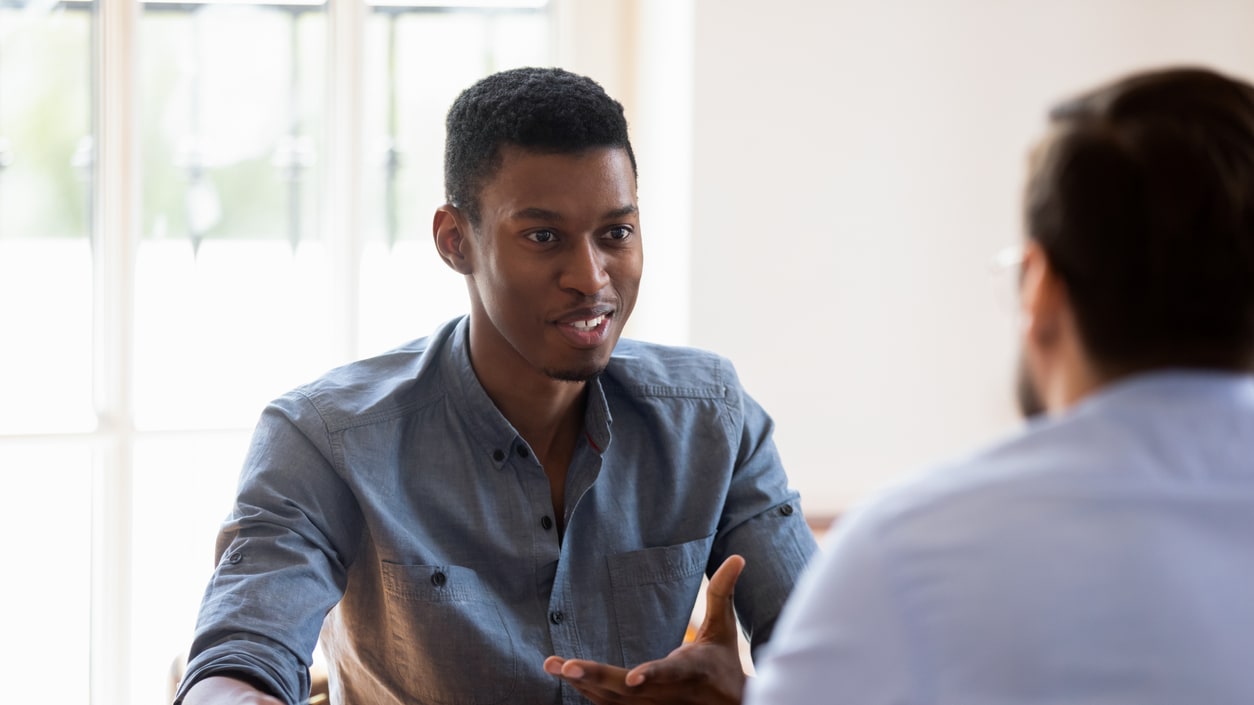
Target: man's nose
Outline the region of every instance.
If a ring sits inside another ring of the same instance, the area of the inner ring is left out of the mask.
[[[564,289],[572,290],[589,297],[599,292],[607,286],[610,280],[607,269],[607,255],[598,245],[594,238],[580,238],[570,249],[561,273],[560,286]]]

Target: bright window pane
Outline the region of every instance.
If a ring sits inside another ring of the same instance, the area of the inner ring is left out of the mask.
[[[136,265],[134,404],[138,428],[251,427],[264,402],[320,373],[333,363],[331,267],[318,223],[326,58],[325,17],[321,6],[277,8],[214,4],[193,9],[176,6],[146,9],[143,16],[141,139],[144,165],[143,232]]]
[[[91,158],[91,72],[90,53],[91,12],[86,9],[69,9],[49,3],[40,8],[8,7],[0,5],[0,166],[0,238],[87,237],[90,222],[89,185]]]
[[[136,269],[135,419],[140,429],[252,427],[265,403],[332,366],[330,263],[322,243],[306,243],[294,255],[285,241],[205,241],[195,257],[187,243],[171,241],[141,243]]]
[[[89,240],[91,152],[90,13],[87,9],[68,10],[51,5],[46,9],[0,6],[0,340],[0,434],[88,430],[96,425],[92,401],[92,272]]]
[[[0,341],[0,429],[0,433],[11,434],[90,430],[96,424],[92,401],[92,267],[89,241],[82,239],[0,238]]]
[[[0,476],[7,499],[5,511],[0,512],[0,535],[6,536],[5,575],[0,592],[5,609],[3,636],[0,641],[0,669],[11,676],[4,678],[4,700],[12,702],[88,702],[91,627],[92,459],[90,448],[48,444],[0,445]]]
[[[369,150],[363,160],[363,217],[366,240],[362,258],[358,349],[370,355],[432,331],[438,324],[468,310],[464,281],[441,262],[430,239],[433,210],[443,202],[444,119],[450,105],[463,88],[495,71],[522,66],[551,66],[550,15],[534,3],[532,9],[487,11],[467,9],[445,12],[374,12],[367,18],[366,33],[364,122],[368,132],[364,141]]]
[[[363,274],[360,291],[361,308],[359,337],[361,350],[364,355],[374,354],[390,349],[415,338],[430,334],[443,322],[468,311],[469,307],[464,278],[446,266],[439,257],[430,238],[422,241],[402,240],[390,249],[382,242],[370,242],[363,253],[361,267]]]
[[[176,439],[146,440],[136,444],[134,456],[132,621],[132,696],[134,703],[169,703],[170,668],[176,659],[184,656],[191,643],[199,602],[213,569],[213,550],[218,528],[229,512],[248,439],[248,433],[224,433]]]
[[[289,11],[246,5],[207,5],[188,11],[185,6],[151,6],[143,13],[140,57],[143,182],[143,237],[151,239],[172,239],[196,245],[206,239],[281,239],[294,243],[317,238],[317,204],[325,78],[325,18],[320,7],[297,7]]]

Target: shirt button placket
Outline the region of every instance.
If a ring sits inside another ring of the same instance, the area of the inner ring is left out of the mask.
[[[550,602],[548,617],[550,638],[555,654],[570,654],[577,653],[577,647],[573,619],[573,615],[568,614],[560,608],[561,600],[560,596],[554,595],[555,599]]]

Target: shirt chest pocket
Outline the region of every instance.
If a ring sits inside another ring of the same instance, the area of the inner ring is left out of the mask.
[[[473,570],[459,566],[403,565],[384,562],[382,566],[383,585],[392,649],[393,675],[401,686],[422,702],[443,705],[487,705],[504,702],[509,698],[518,678],[518,655],[507,627],[490,593]]]
[[[675,545],[643,549],[614,555],[607,558],[617,626],[624,664],[628,667],[662,657],[681,644],[700,590],[713,538],[713,534],[707,537]]]

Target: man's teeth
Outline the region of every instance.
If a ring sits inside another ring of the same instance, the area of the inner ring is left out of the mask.
[[[588,331],[596,328],[604,321],[605,317],[604,315],[589,320],[583,321],[576,321],[571,323],[572,327],[582,331]]]

